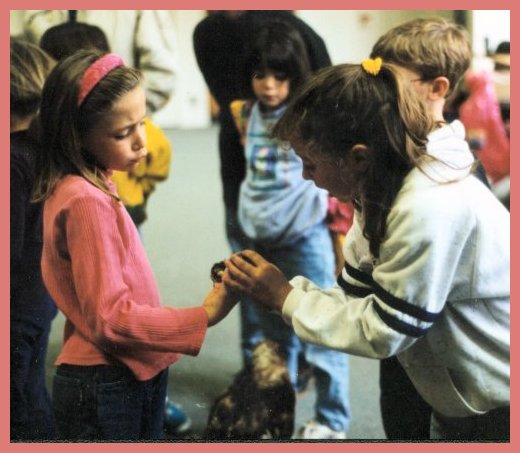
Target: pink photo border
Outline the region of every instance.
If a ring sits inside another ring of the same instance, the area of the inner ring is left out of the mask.
[[[415,9],[419,6],[426,6],[430,9],[491,10],[511,10],[511,22],[514,23],[514,10],[520,7],[507,0],[438,0],[434,3],[424,4],[409,0],[395,0],[391,2],[380,0],[323,0],[319,2],[308,0],[265,0],[261,1],[213,0],[202,1],[194,0],[153,0],[143,1],[113,0],[109,2],[98,0],[73,2],[57,1],[3,0],[0,4],[0,18],[2,66],[0,73],[4,101],[0,103],[0,121],[7,128],[0,138],[3,151],[0,155],[0,204],[2,212],[0,223],[0,267],[1,317],[0,342],[2,366],[0,392],[1,427],[0,434],[2,452],[6,448],[15,451],[76,452],[94,448],[99,452],[142,452],[146,447],[171,452],[176,450],[185,453],[212,451],[221,453],[251,451],[260,453],[268,450],[272,452],[299,452],[322,451],[325,447],[328,453],[352,451],[359,452],[393,452],[440,451],[490,452],[510,451],[517,441],[515,429],[511,429],[511,442],[506,444],[454,443],[426,443],[422,444],[406,443],[395,444],[378,442],[334,443],[323,444],[319,443],[225,443],[195,443],[119,444],[115,443],[91,445],[87,444],[10,444],[9,439],[9,353],[9,310],[7,303],[9,296],[9,232],[8,228],[9,186],[9,159],[7,151],[9,143],[7,129],[9,110],[6,102],[8,87],[8,47],[9,13],[10,9],[63,8],[70,6],[87,9],[169,9],[189,10],[196,9],[293,9],[353,10],[370,9],[376,10],[394,9]],[[511,427],[514,428],[518,410],[513,402]],[[513,153],[511,159],[514,173],[518,159]],[[512,279],[512,294],[516,293],[514,279]],[[512,249],[516,250],[516,240],[513,236]],[[515,214],[512,218],[514,232]],[[512,267],[517,266],[513,258]],[[517,368],[513,357],[513,367]]]

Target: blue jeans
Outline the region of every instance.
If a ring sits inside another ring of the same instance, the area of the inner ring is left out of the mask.
[[[98,365],[90,366],[60,365],[55,374],[53,386],[53,400],[58,438],[62,440],[76,441],[95,440],[158,440],[163,438],[163,422],[168,372],[164,370],[152,379],[145,381],[138,381],[127,367],[119,366]]]
[[[19,320],[11,320],[10,345],[10,433],[13,441],[53,440],[55,436],[54,418],[50,398],[46,389],[45,378],[45,364],[51,325],[50,319],[47,325]]]
[[[350,421],[349,398],[349,360],[347,354],[318,346],[302,342],[280,316],[266,311],[249,300],[243,300],[240,305],[241,309],[241,334],[243,355],[245,364],[249,363],[253,346],[263,338],[269,338],[278,342],[286,356],[291,379],[296,389],[298,374],[298,357],[300,353],[304,354],[305,359],[313,368],[316,385],[316,395],[315,416],[317,421],[337,431],[347,431]],[[289,279],[298,275],[305,276],[322,288],[333,287],[335,279],[334,275],[335,263],[331,238],[326,223],[321,223],[312,228],[305,236],[293,244],[281,247],[272,248],[265,244],[251,243],[244,243],[244,248],[252,248],[277,266]]]

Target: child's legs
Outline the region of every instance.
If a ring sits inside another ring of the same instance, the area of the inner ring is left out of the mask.
[[[140,383],[143,387],[143,394],[144,406],[142,423],[141,428],[141,439],[146,439],[155,440],[164,438],[164,425],[165,403],[167,395],[168,375],[168,368],[167,368],[151,379]]]
[[[344,353],[310,344],[305,344],[304,348],[306,361],[314,367],[317,397],[315,406],[317,421],[324,424],[337,431],[348,431],[350,421],[349,398],[349,356]],[[302,247],[305,259],[302,265],[301,275],[305,276],[322,288],[331,288],[335,282],[335,258],[333,246],[329,231],[325,223],[315,227]]]
[[[305,348],[305,355],[307,362],[313,366],[316,385],[316,399],[315,408],[317,421],[328,426],[335,431],[347,431],[350,423],[349,396],[349,357],[347,354],[310,344],[304,344]]]
[[[250,364],[253,349],[256,344],[264,338],[260,324],[258,313],[258,308],[250,299],[242,299],[239,305],[240,317],[240,324],[241,346],[244,367]],[[233,253],[239,252],[245,249],[249,249],[253,248],[252,242],[245,236],[240,227],[237,216],[237,209],[232,207],[226,206],[226,233],[229,245]]]
[[[243,365],[247,366],[251,364],[252,352],[256,344],[265,338],[264,332],[261,325],[260,312],[261,308],[257,306],[254,302],[249,299],[245,298],[241,300],[239,305],[240,319],[241,347],[243,359]]]
[[[385,433],[388,440],[398,440],[402,441],[411,440],[425,440],[430,438],[431,408],[427,402],[420,396],[404,369],[395,356],[380,360],[380,404],[382,420]]]
[[[431,420],[430,439],[435,440],[468,441],[510,441],[510,406],[495,409],[483,415],[459,418],[445,417],[434,412],[432,414]]]
[[[10,343],[11,383],[10,415],[11,427],[11,440],[46,440],[54,438],[54,417],[50,400],[45,384],[45,364],[50,328],[50,323],[44,327],[23,321],[11,321]]]
[[[155,440],[163,437],[163,424],[164,402],[166,394],[167,370],[160,373],[154,378],[147,381],[138,381],[128,368],[102,365],[89,366],[60,365],[57,370],[54,380],[53,399],[58,437],[65,440]]]
[[[348,358],[346,354],[320,347],[305,344],[294,338],[291,343],[289,361],[297,366],[297,359],[298,353],[302,347],[305,353],[305,358],[314,369],[317,390],[316,413],[318,420],[333,429],[343,431],[348,428],[349,420],[348,381],[349,377]],[[305,276],[322,288],[331,288],[334,284],[335,278],[334,274],[335,262],[331,238],[327,227],[324,222],[312,228],[305,237],[289,247],[265,251],[265,257],[279,267],[288,279],[298,275]],[[285,325],[282,319],[278,315],[278,320]]]

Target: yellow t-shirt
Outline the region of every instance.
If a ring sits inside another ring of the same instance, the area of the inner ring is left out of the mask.
[[[155,188],[155,184],[166,179],[169,174],[170,165],[172,154],[172,148],[170,143],[163,131],[147,117],[144,124],[146,136],[148,154],[145,159],[138,164],[131,172],[114,171],[112,175],[112,180],[116,186],[119,197],[129,212],[137,226],[146,219],[146,203],[150,194]]]

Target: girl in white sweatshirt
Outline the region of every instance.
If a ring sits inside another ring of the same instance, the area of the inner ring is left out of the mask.
[[[334,287],[324,291],[302,276],[288,281],[277,268],[255,252],[245,251],[231,257],[223,280],[226,285],[242,292],[269,309],[279,312],[303,340],[352,354],[379,359],[396,355],[420,394],[433,408],[430,438],[456,440],[509,439],[510,287],[510,215],[487,188],[471,174],[473,157],[464,139],[464,128],[460,122],[445,124],[433,121],[398,68],[377,59],[366,60],[360,65],[340,65],[325,69],[307,83],[290,105],[273,132],[278,138],[289,141],[304,163],[303,175],[343,201],[353,201],[356,207],[355,219],[344,245],[345,266]]]

